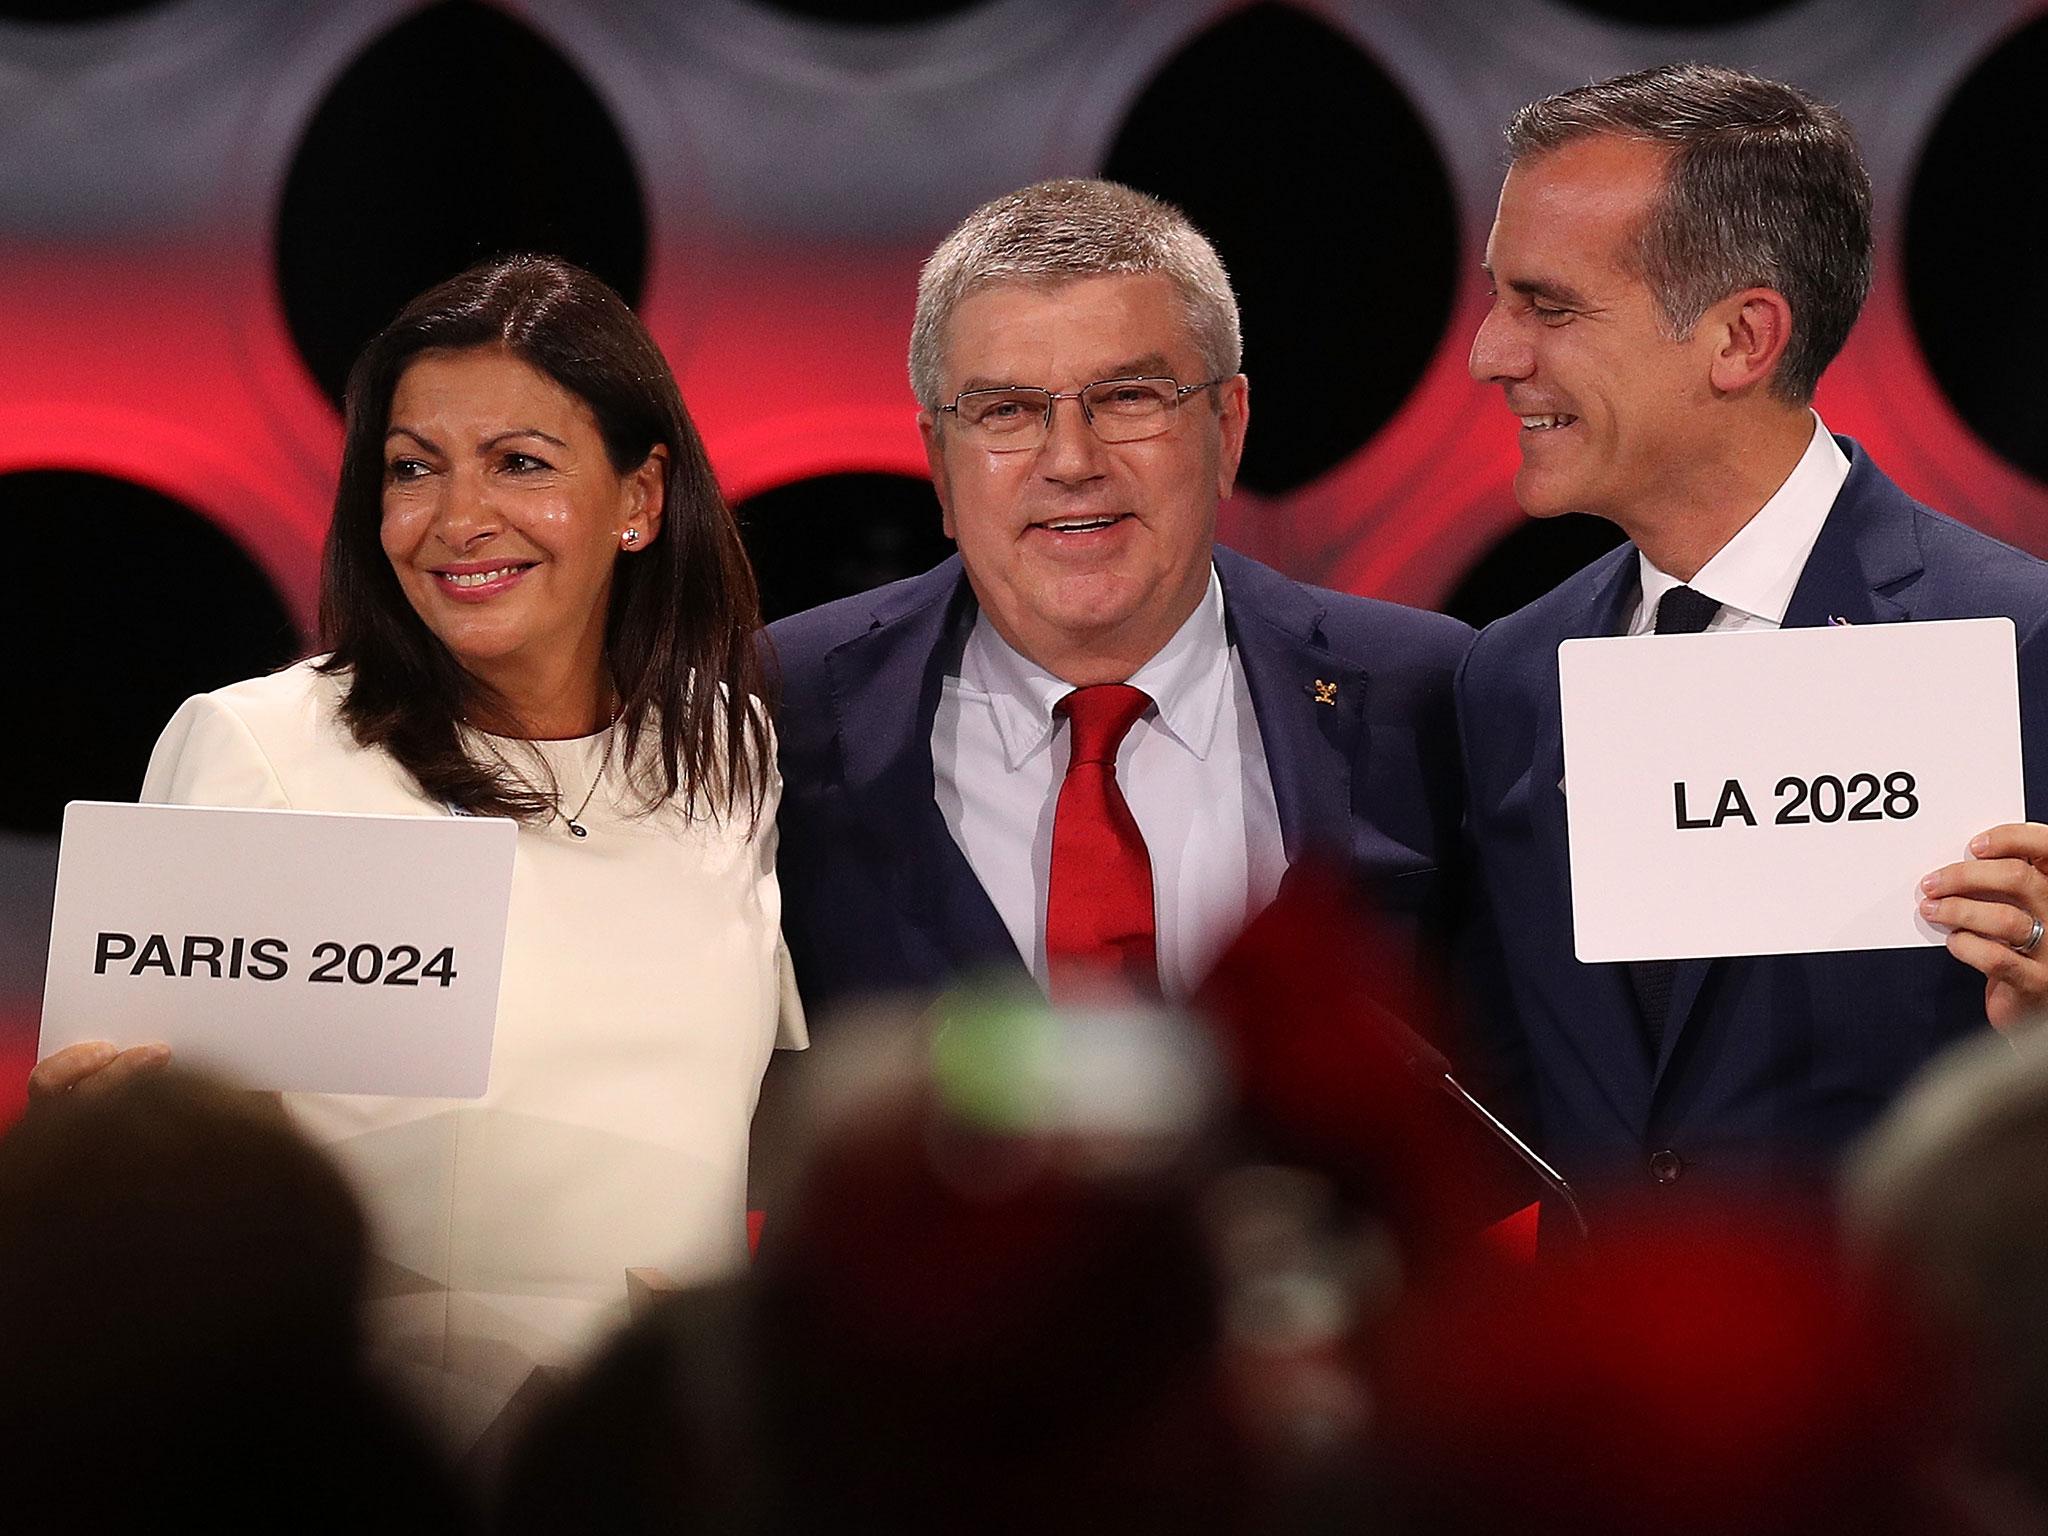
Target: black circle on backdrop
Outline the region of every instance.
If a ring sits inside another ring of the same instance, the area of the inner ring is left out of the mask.
[[[1630,25],[1668,29],[1703,28],[1744,23],[1797,4],[1799,0],[1565,0],[1573,9]]]
[[[988,0],[756,0],[767,8],[809,20],[857,26],[909,26],[951,17],[977,8]]]
[[[2040,114],[2041,83],[2048,78],[2048,19],[2039,19],[2013,34],[1975,68],[1951,96],[1926,143],[1912,179],[1903,232],[1905,291],[1910,316],[1927,362],[1945,396],[1973,431],[2003,457],[2038,479],[2048,480],[2048,390],[2037,360],[2048,341],[2048,314],[2022,298],[2029,276],[2039,272],[2048,231],[2048,209],[2030,188],[2027,170],[2048,154],[2048,121]]]
[[[9,530],[11,560],[28,573],[0,608],[0,711],[18,743],[0,805],[0,827],[25,834],[55,833],[70,799],[133,800],[151,749],[169,716],[187,696],[270,670],[300,654],[301,644],[284,606],[264,575],[229,537],[191,509],[153,490],[93,473],[47,470],[0,474],[0,524]]]
[[[1513,612],[1541,596],[1625,539],[1619,527],[1589,514],[1573,513],[1555,517],[1529,518],[1507,533],[1470,567],[1454,591],[1437,607],[1477,628]]]
[[[591,88],[545,40],[506,14],[472,0],[446,0],[396,25],[362,53],[336,83],[312,120],[294,158],[277,215],[277,265],[284,310],[294,342],[326,395],[339,402],[349,366],[363,343],[417,293],[485,257],[517,251],[553,252],[585,266],[637,303],[646,270],[647,218],[634,166],[616,126]]]
[[[166,6],[168,0],[0,0],[0,20],[45,24],[86,25],[125,17]]]
[[[1449,318],[1458,256],[1458,223],[1447,173],[1429,134],[1400,90],[1356,45],[1321,21],[1276,3],[1262,3],[1240,12],[1195,39],[1162,69],[1135,104],[1106,159],[1102,174],[1176,202],[1217,246],[1239,295],[1254,410],[1241,475],[1248,486],[1267,495],[1296,489],[1346,459],[1394,415],[1436,351]]]
[[[805,479],[765,491],[740,503],[736,510],[760,586],[764,617],[769,621],[930,569],[954,550],[942,531],[939,505],[928,480],[889,473],[839,473]]]

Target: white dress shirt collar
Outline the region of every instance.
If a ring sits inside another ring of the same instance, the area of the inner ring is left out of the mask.
[[[1153,698],[1157,723],[1199,759],[1207,759],[1214,737],[1223,695],[1230,682],[1229,653],[1223,594],[1219,578],[1212,566],[1206,592],[1194,610],[1164,646],[1126,681]],[[999,635],[985,614],[979,614],[961,655],[960,678],[963,688],[988,698],[1007,764],[1013,771],[1050,742],[1055,728],[1054,707],[1073,687],[1022,655]]]
[[[1802,571],[1849,470],[1849,462],[1815,412],[1811,441],[1785,481],[1764,505],[1686,584],[1737,614],[1746,615],[1774,627],[1781,625]],[[1639,552],[1641,599],[1630,633],[1642,633],[1652,628],[1657,605],[1665,593],[1682,583]]]

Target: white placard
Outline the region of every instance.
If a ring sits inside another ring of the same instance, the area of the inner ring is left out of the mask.
[[[488,1083],[516,835],[510,821],[72,802],[64,820],[38,1055],[81,1041],[166,1042],[178,1062],[224,1072],[249,1088],[446,1097],[479,1097]]]
[[[1942,943],[1944,934],[1917,916],[1920,878],[1964,857],[1969,839],[1992,826],[2025,819],[2014,626],[2003,618],[1564,641],[1559,658],[1575,955],[1586,962],[1907,947]]]

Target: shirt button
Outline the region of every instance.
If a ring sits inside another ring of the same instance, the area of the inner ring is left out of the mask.
[[[1667,1149],[1658,1151],[1650,1157],[1648,1165],[1653,1180],[1660,1185],[1670,1185],[1676,1183],[1682,1176],[1685,1166],[1683,1159],[1674,1151]]]

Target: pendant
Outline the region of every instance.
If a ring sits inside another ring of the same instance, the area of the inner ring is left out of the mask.
[[[567,820],[568,830],[579,839],[588,837],[587,829],[578,821],[572,818]]]

